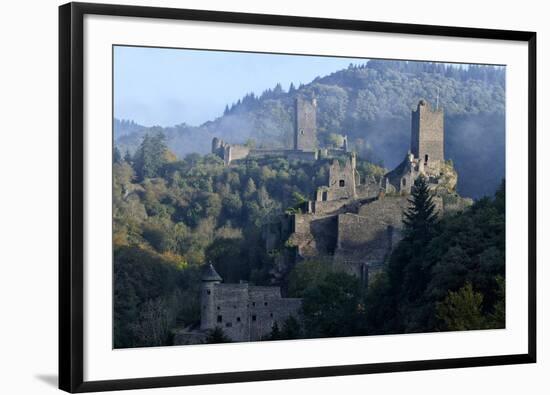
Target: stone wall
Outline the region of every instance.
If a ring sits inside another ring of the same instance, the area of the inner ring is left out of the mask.
[[[402,215],[408,204],[406,197],[386,197],[361,206],[357,214],[348,213],[338,215],[338,227],[337,248],[335,254],[335,262],[350,265],[362,263],[371,264],[380,263],[384,261],[395,245],[402,237]],[[360,267],[353,270],[359,271]]]
[[[262,286],[253,286],[246,283],[240,284],[230,284],[216,283],[209,287],[204,287],[202,297],[201,330],[205,331],[220,327],[232,341],[253,341],[260,340],[269,335],[276,321],[280,327],[289,316],[299,317],[301,305],[301,299],[291,298],[281,298],[280,287]]]
[[[335,159],[333,161],[329,168],[329,176],[328,185],[318,188],[315,201],[331,201],[345,199],[354,199],[357,197],[356,190],[356,185],[359,180],[358,174],[356,170],[355,155],[352,154],[346,159],[345,164],[341,165],[339,160]]]
[[[312,208],[314,213],[318,215],[325,215],[334,214],[338,212],[341,208],[351,202],[344,200],[334,200],[330,201],[316,201],[312,202]]]
[[[302,161],[313,162],[317,160],[318,158],[318,152],[316,151],[301,151],[293,150],[288,152],[286,156],[288,160],[297,160]]]
[[[290,244],[296,247],[298,255],[303,258],[328,255],[333,253],[336,245],[337,225],[337,216],[320,216],[313,214],[294,214],[294,227],[293,232],[289,239]]]
[[[226,165],[229,165],[232,161],[246,158],[249,154],[250,148],[245,146],[239,145],[226,145],[223,158]]]

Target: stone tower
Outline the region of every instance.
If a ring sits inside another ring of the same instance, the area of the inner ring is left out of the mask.
[[[444,115],[442,109],[438,109],[432,110],[428,102],[422,99],[419,102],[416,110],[412,111],[411,140],[411,152],[416,159],[421,159],[427,165],[444,160]]]
[[[316,150],[318,145],[317,141],[316,120],[316,112],[317,104],[315,99],[310,101],[300,98],[296,98],[295,105],[295,129],[294,150],[312,151]]]
[[[210,264],[205,267],[201,278],[202,282],[201,289],[201,324],[200,328],[203,330],[213,328],[216,324],[215,295],[214,288],[221,283],[222,279],[211,264]]]

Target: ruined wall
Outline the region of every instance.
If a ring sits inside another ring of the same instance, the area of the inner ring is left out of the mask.
[[[296,247],[300,257],[305,258],[331,254],[333,253],[336,245],[337,225],[336,216],[320,216],[313,214],[294,214],[294,225],[293,232],[289,239],[290,244]]]
[[[356,184],[359,178],[356,170],[355,157],[352,153],[346,160],[345,164],[341,165],[339,160],[335,159],[333,161],[329,168],[329,176],[328,185],[318,188],[316,195],[316,201],[333,201],[343,199],[354,199],[357,197],[356,190]]]
[[[294,149],[297,150],[311,151],[316,150],[318,146],[316,124],[316,109],[317,105],[315,99],[310,101],[300,98],[296,98],[295,103],[295,114]]]
[[[370,182],[356,186],[356,194],[358,199],[369,199],[374,198],[378,196],[380,192],[380,188],[381,188],[379,183],[375,181],[367,180]]]
[[[287,153],[287,159],[292,160],[297,160],[302,161],[313,162],[317,160],[318,159],[318,155],[317,151],[300,151],[292,150]]]
[[[428,102],[424,100],[420,100],[416,110],[412,112],[411,133],[411,151],[415,157],[425,161],[428,157],[428,162],[433,161],[444,161],[444,115],[442,109],[437,109],[432,111]]]
[[[319,200],[312,202],[312,208],[314,213],[318,215],[328,215],[337,213],[342,207],[349,203],[345,200],[330,200],[326,201],[320,200]],[[323,198],[322,197],[323,190],[319,190],[318,193],[319,199]]]
[[[224,156],[223,158],[226,165],[229,165],[232,161],[246,158],[249,154],[250,148],[240,145],[225,145]]]
[[[378,263],[383,262],[389,253],[402,236],[402,213],[408,206],[407,197],[386,197],[361,206],[357,214],[348,213],[338,215],[338,229],[337,248],[335,254],[335,261],[342,263]]]

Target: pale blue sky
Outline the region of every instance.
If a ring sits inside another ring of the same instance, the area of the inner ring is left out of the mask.
[[[249,53],[116,46],[114,50],[114,117],[121,119],[129,119],[146,126],[158,125],[169,126],[184,123],[196,126],[221,115],[226,104],[230,105],[248,93],[253,92],[258,95],[268,88],[273,88],[279,81],[286,91],[292,81],[296,87],[301,83],[308,83],[317,76],[323,76],[346,67],[351,63],[362,64],[367,60],[359,59]]]

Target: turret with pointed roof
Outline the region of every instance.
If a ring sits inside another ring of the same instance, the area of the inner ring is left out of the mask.
[[[222,282],[223,279],[221,277],[216,271],[212,264],[210,263],[204,268],[203,273],[201,279],[204,282]]]

